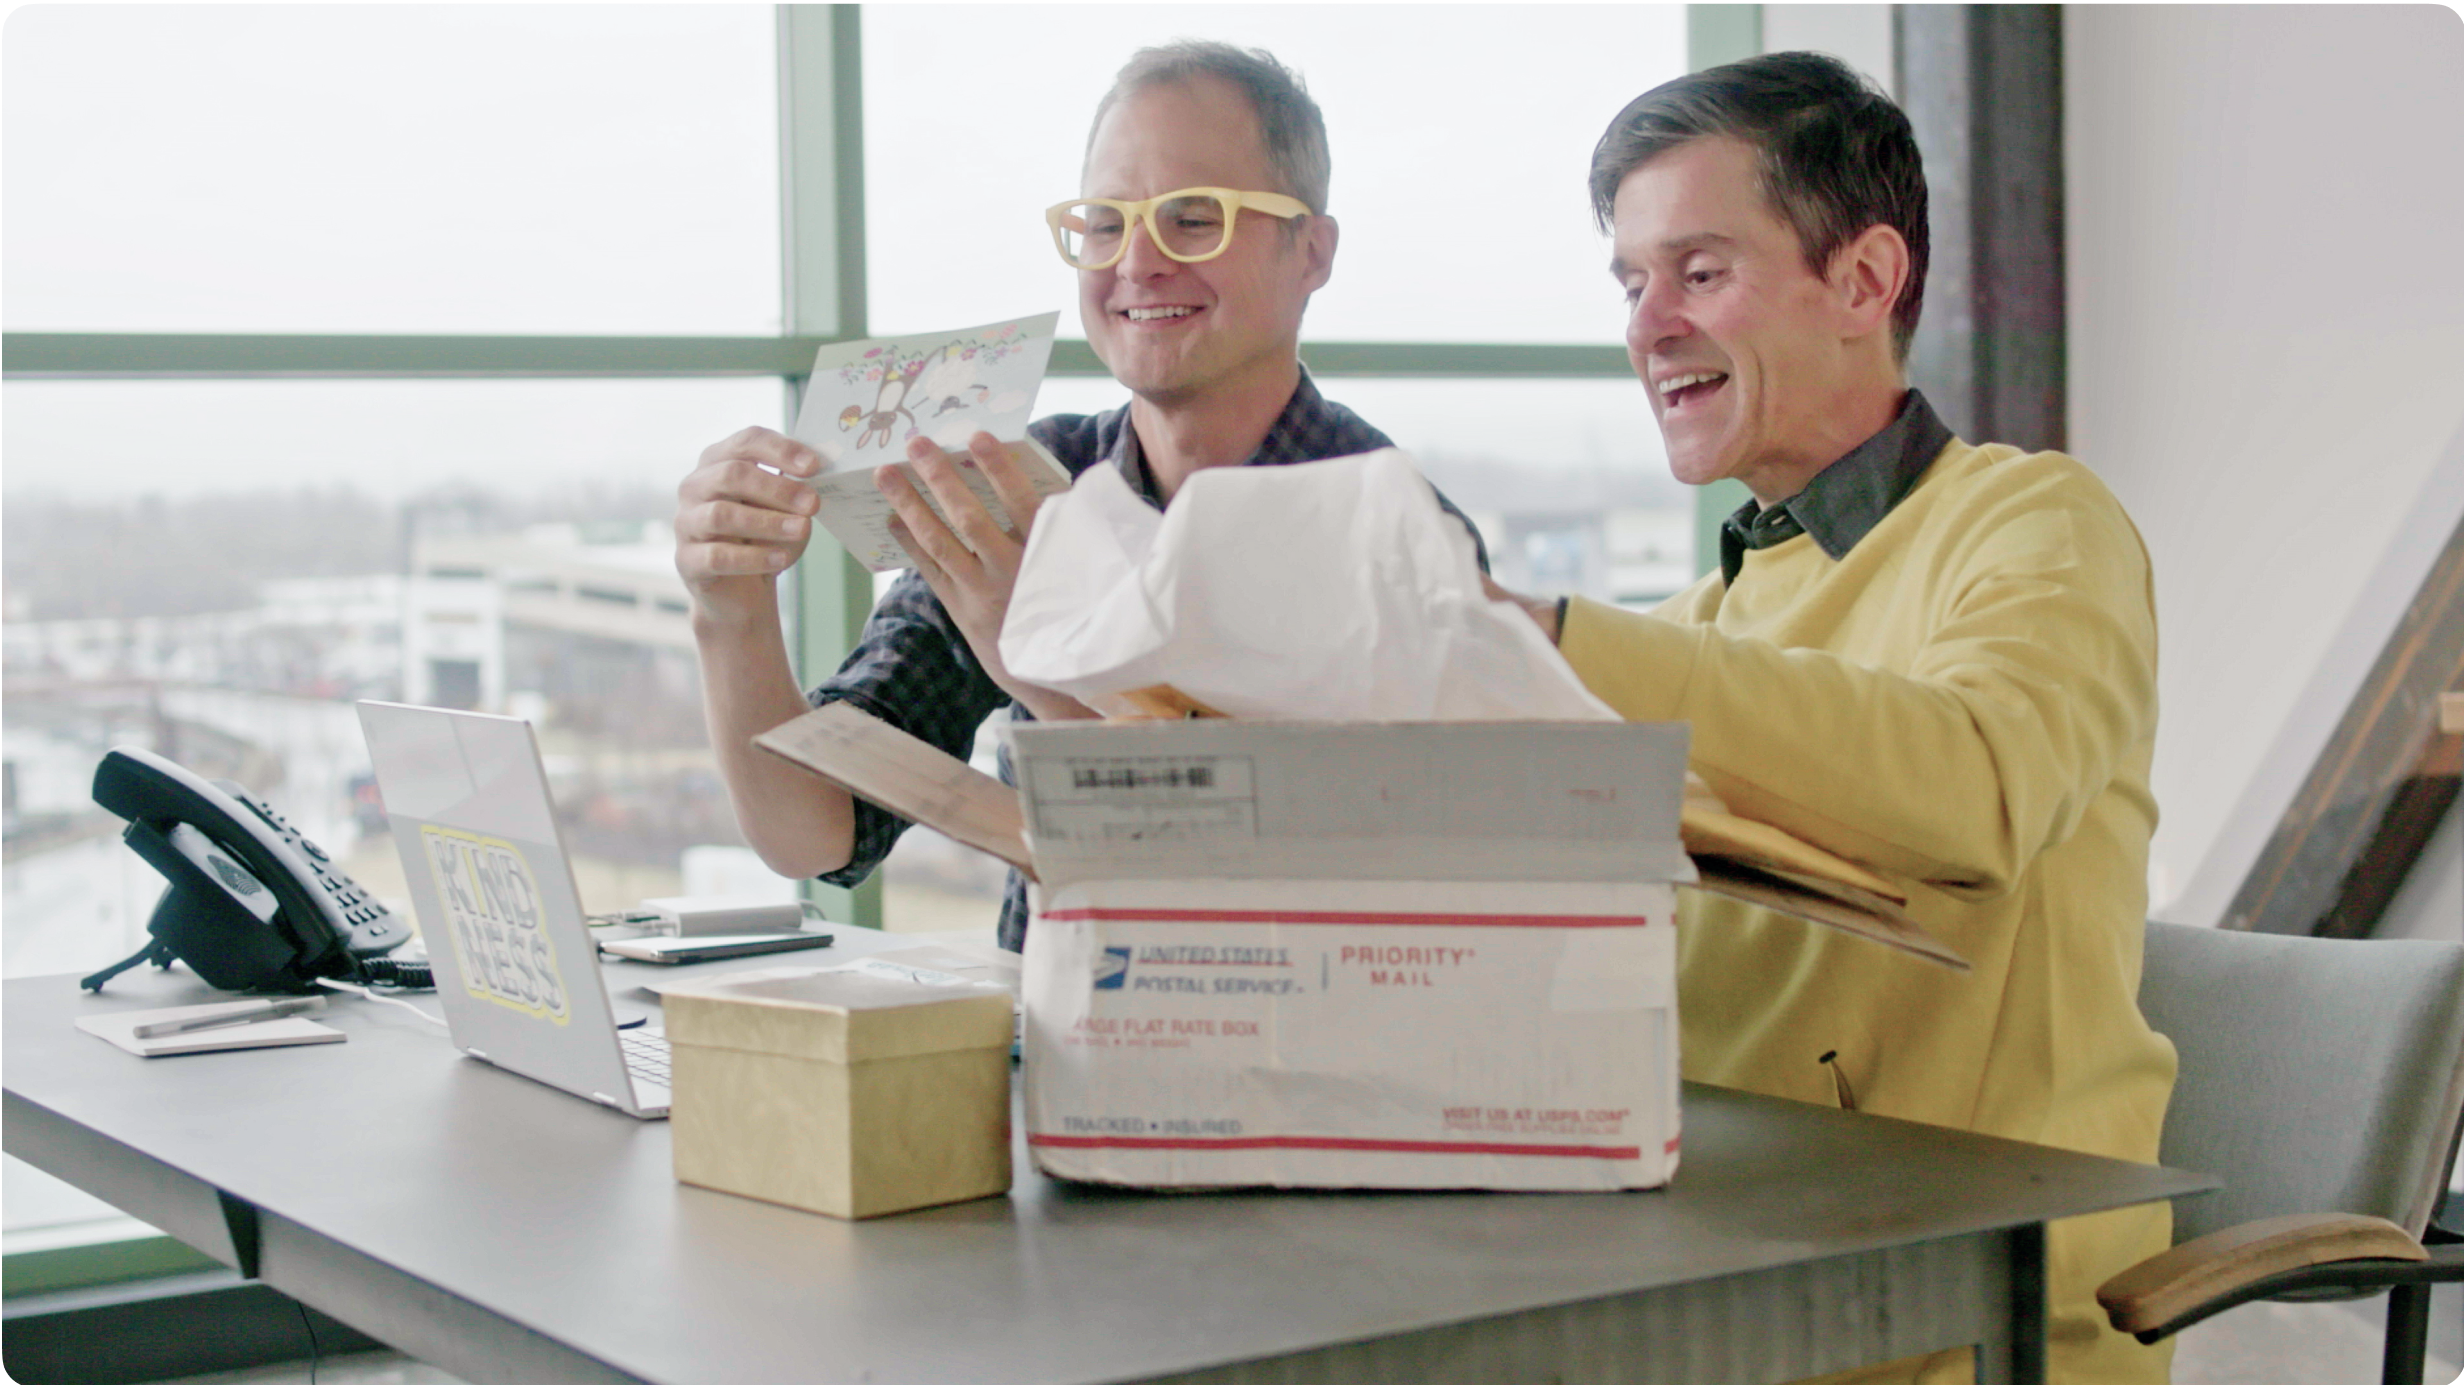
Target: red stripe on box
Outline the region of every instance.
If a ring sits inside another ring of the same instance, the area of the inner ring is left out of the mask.
[[[1647,916],[1483,914],[1444,914],[1371,912],[1098,908],[1077,908],[1048,912],[1040,917],[1055,921],[1215,922],[1228,923],[1461,926],[1591,928],[1648,926],[1653,921]]]
[[[1672,1156],[1678,1153],[1682,1141],[1678,1138],[1670,1138],[1665,1147],[1665,1153]]]
[[[1260,1137],[1215,1139],[1029,1134],[1029,1145],[1069,1148],[1232,1150],[1279,1148],[1432,1154],[1467,1154],[1589,1158],[1631,1160],[1641,1157],[1639,1146],[1613,1147],[1458,1143],[1321,1137]]]

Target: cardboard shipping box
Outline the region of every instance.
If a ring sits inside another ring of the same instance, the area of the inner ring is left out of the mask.
[[[1679,1144],[1673,881],[1694,875],[1677,837],[1686,728],[1599,723],[1301,724],[1223,721],[1018,727],[1012,741],[1040,883],[1026,958],[1027,1137],[1040,1168],[1062,1176],[1120,1183],[1594,1190],[1658,1186],[1675,1170]]]
[[[1062,1177],[1156,1186],[1239,1185],[1613,1189],[1663,1183],[1676,1164],[1678,1129],[1672,882],[1694,874],[1676,832],[1687,742],[1684,727],[1572,722],[1390,725],[1235,722],[1021,726],[1012,735],[1021,788],[1013,792],[839,704],[773,733],[763,743],[907,814],[1018,863],[1038,877],[1024,980],[1027,1139],[1040,1169]]]
[[[1027,1138],[1039,1168],[1061,1177],[1131,1184],[1584,1189],[1656,1187],[1674,1172],[1680,1152],[1673,887],[1698,877],[1680,836],[1687,728],[1602,722],[1302,723],[1219,720],[1014,726],[1016,791],[840,702],[757,737],[757,743],[889,809],[1010,861],[1036,881],[1024,979]],[[1878,899],[1811,893],[1794,857],[1781,874],[1722,859],[1716,889],[1747,894],[1953,966],[1959,963]]]

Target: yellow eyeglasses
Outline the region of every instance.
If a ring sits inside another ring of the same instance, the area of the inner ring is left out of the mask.
[[[1283,194],[1209,187],[1181,189],[1137,202],[1096,198],[1057,203],[1046,212],[1061,257],[1074,268],[1097,271],[1115,265],[1127,251],[1132,223],[1142,221],[1152,243],[1166,256],[1181,263],[1203,262],[1221,255],[1230,247],[1239,212],[1247,208],[1286,220],[1311,214],[1306,204]]]

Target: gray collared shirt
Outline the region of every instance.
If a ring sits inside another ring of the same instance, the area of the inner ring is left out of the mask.
[[[1752,499],[1724,521],[1720,532],[1722,574],[1726,583],[1733,586],[1742,570],[1746,550],[1772,547],[1801,533],[1811,534],[1819,547],[1834,561],[1842,560],[1915,486],[1953,436],[1916,389],[1910,388],[1893,422],[1817,474],[1798,495],[1767,509]]]

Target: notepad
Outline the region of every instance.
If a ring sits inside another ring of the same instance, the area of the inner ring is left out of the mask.
[[[240,1012],[263,1003],[254,999],[191,1006],[90,1015],[76,1019],[76,1028],[130,1053],[145,1057],[257,1048],[345,1042],[346,1032],[306,1018],[287,1017],[219,1028],[138,1038],[131,1032],[140,1025]]]

